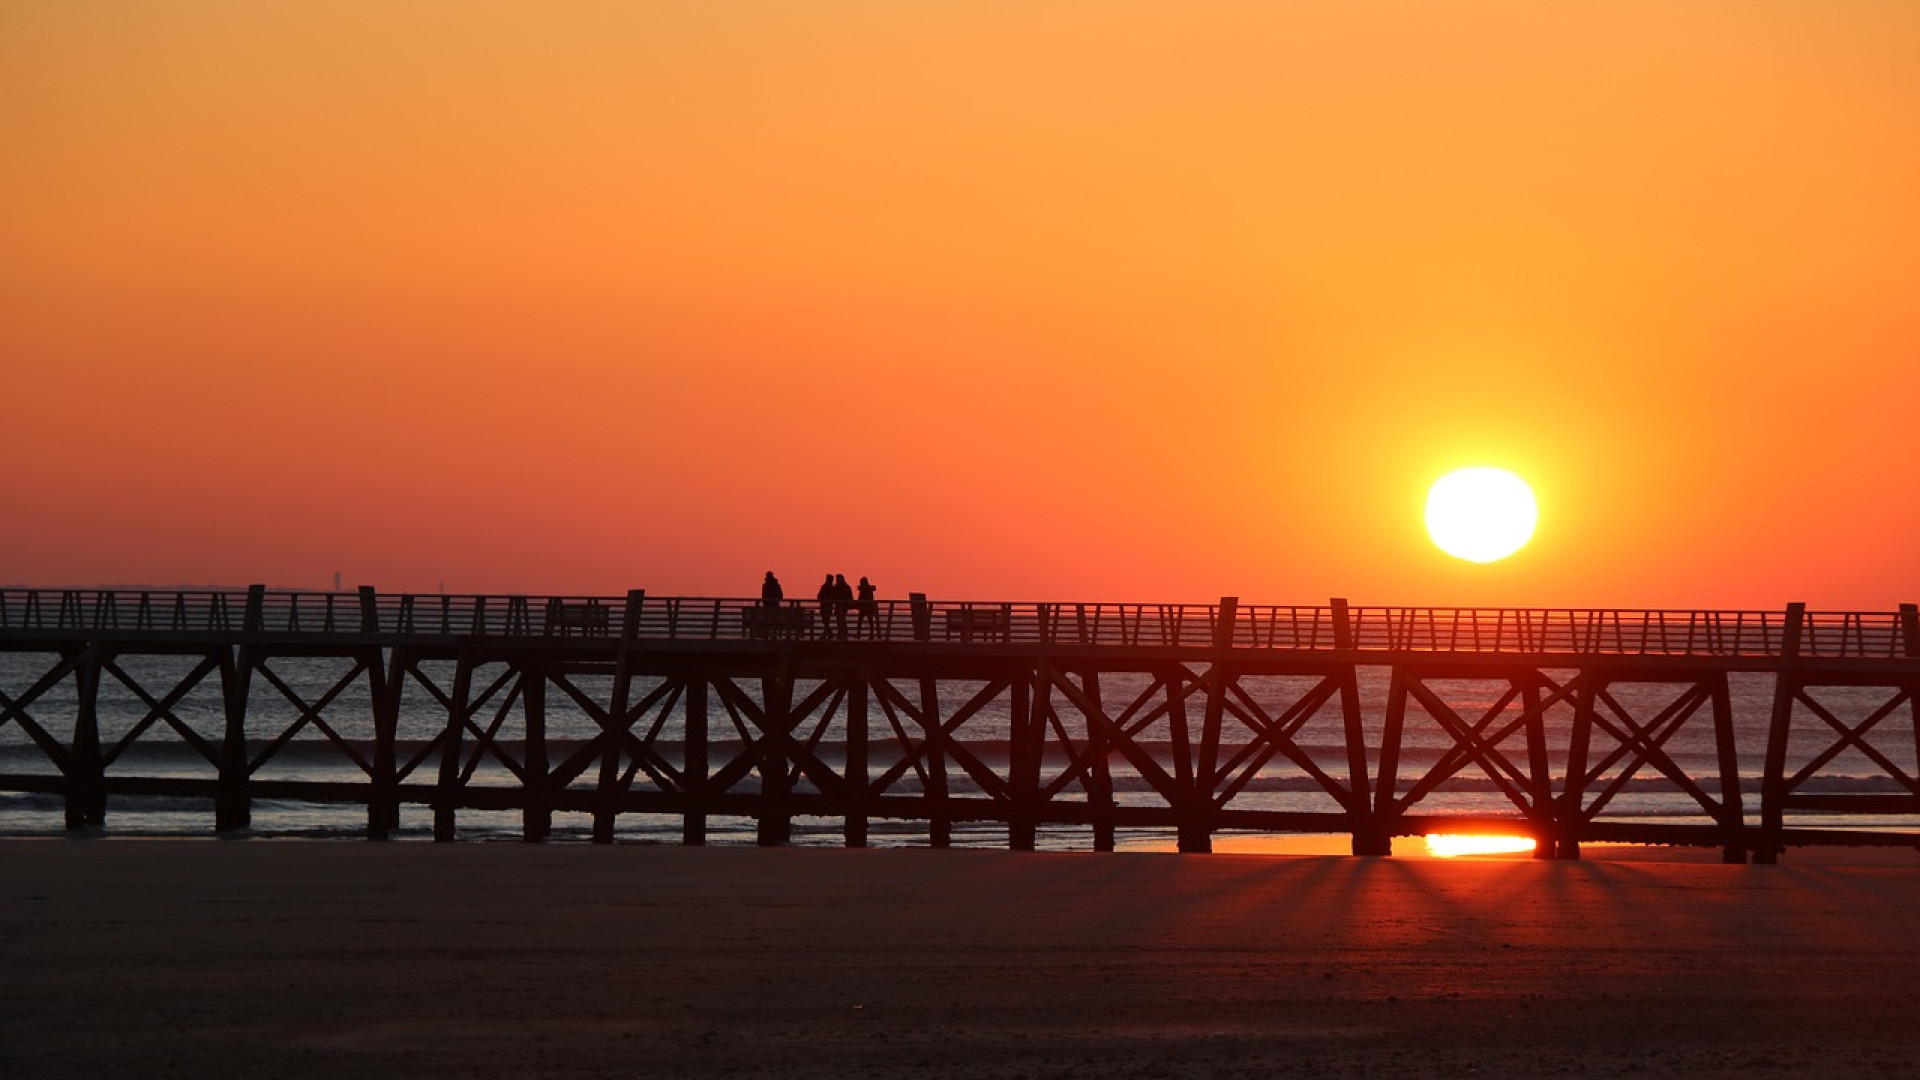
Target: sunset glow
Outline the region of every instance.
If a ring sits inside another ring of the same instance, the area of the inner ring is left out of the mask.
[[[768,568],[795,584],[835,571],[939,598],[1417,604],[1886,608],[1920,598],[1909,430],[1920,387],[1920,5],[1871,1],[1578,5],[1523,0],[977,4],[422,1],[408,4],[15,0],[0,8],[0,339],[11,451],[0,456],[0,580],[33,584],[250,584],[414,590],[750,595]],[[1552,510],[1526,557],[1473,565],[1437,551],[1409,514],[1437,471],[1488,461],[1516,463]]]
[[[1536,846],[1535,840],[1525,837],[1458,834],[1428,834],[1424,839],[1428,854],[1435,857],[1446,858],[1479,855],[1531,852]]]

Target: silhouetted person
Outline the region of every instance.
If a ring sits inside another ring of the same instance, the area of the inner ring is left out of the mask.
[[[828,573],[816,594],[821,619],[820,636],[824,638],[831,636],[836,595],[833,574]]]
[[[876,588],[866,577],[862,576],[859,581],[856,607],[860,629],[863,637],[878,638],[878,606],[875,598]]]
[[[836,574],[833,580],[833,590],[835,625],[836,636],[844,641],[848,636],[848,614],[854,603],[854,592],[843,576]]]
[[[783,589],[778,580],[772,571],[768,571],[765,576],[760,594],[762,605],[771,608],[777,608],[782,604],[784,597]]]

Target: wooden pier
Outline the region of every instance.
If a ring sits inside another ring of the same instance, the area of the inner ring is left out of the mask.
[[[255,799],[364,805],[369,837],[392,835],[405,805],[431,808],[435,839],[454,840],[463,809],[518,810],[526,840],[547,838],[556,813],[590,814],[595,841],[612,842],[621,814],[672,815],[686,844],[705,843],[712,816],[752,818],[760,844],[787,843],[796,816],[838,820],[848,845],[866,845],[874,821],[915,823],[939,847],[961,822],[995,823],[1013,849],[1032,849],[1041,830],[1067,830],[1102,851],[1125,829],[1172,830],[1182,851],[1206,852],[1221,831],[1346,833],[1356,854],[1390,855],[1394,837],[1444,831],[1532,835],[1540,857],[1578,858],[1582,842],[1616,841],[1717,846],[1727,860],[1773,862],[1790,846],[1838,843],[1913,846],[1920,840],[1919,611],[1865,612],[1485,609],[1207,604],[881,602],[867,611],[713,598],[469,596],[233,591],[0,590],[0,655],[13,675],[0,685],[0,792],[59,794],[70,830],[103,826],[112,795],[209,799],[214,830],[246,829]],[[1771,679],[1765,746],[1743,746],[1729,678]],[[1654,784],[1688,809],[1656,821],[1619,812],[1621,792]],[[1494,793],[1495,811],[1434,813],[1435,794],[1466,777]],[[1304,810],[1250,805],[1275,769],[1305,785]],[[282,775],[293,750],[326,756],[351,779],[318,781]],[[166,742],[192,767],[141,770],[130,748]],[[1834,790],[1824,782],[1838,761],[1874,772],[1873,790]],[[1712,768],[1679,764],[1679,739],[1711,742]],[[329,672],[317,691],[287,674],[293,664]],[[1660,688],[1658,708],[1635,707],[1626,686]],[[126,722],[104,723],[103,694],[113,695]],[[1383,702],[1362,694],[1362,680],[1385,678]],[[1855,711],[1836,709],[1829,688],[1845,688]],[[1462,685],[1474,687],[1474,707],[1453,704]],[[572,737],[551,730],[561,712],[574,722]]]

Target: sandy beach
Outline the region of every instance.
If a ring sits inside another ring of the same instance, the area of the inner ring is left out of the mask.
[[[14,840],[0,843],[0,1075],[23,1077],[948,1077],[1906,1077],[1920,1075],[1920,859],[1911,852],[1792,854],[1776,868],[1618,855],[1577,862],[1143,854],[286,842]]]

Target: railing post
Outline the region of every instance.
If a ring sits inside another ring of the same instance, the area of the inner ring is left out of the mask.
[[[243,618],[243,631],[250,634],[261,633],[264,629],[264,599],[265,587],[262,583],[248,586],[245,612]]]
[[[1219,651],[1229,650],[1234,646],[1238,601],[1237,597],[1225,596],[1219,600],[1218,616],[1214,629],[1213,647]]]
[[[1904,655],[1909,658],[1920,658],[1920,605],[1906,603],[1899,605],[1899,623]]]
[[[621,631],[621,639],[631,641],[638,637],[645,595],[645,590],[632,589],[627,592],[622,618]]]
[[[1348,601],[1344,598],[1335,597],[1330,599],[1335,645],[1336,649],[1347,650],[1355,649],[1355,643]]]
[[[913,640],[924,642],[931,639],[931,608],[925,593],[909,593]]]
[[[371,634],[381,631],[375,587],[362,585],[358,589],[361,611],[361,632]]]
[[[1795,700],[1801,689],[1798,659],[1802,643],[1805,603],[1792,603],[1787,606],[1780,654],[1776,667],[1772,712],[1762,781],[1760,837],[1753,852],[1753,862],[1766,865],[1776,864],[1783,849],[1784,815],[1786,797],[1785,765]]]

